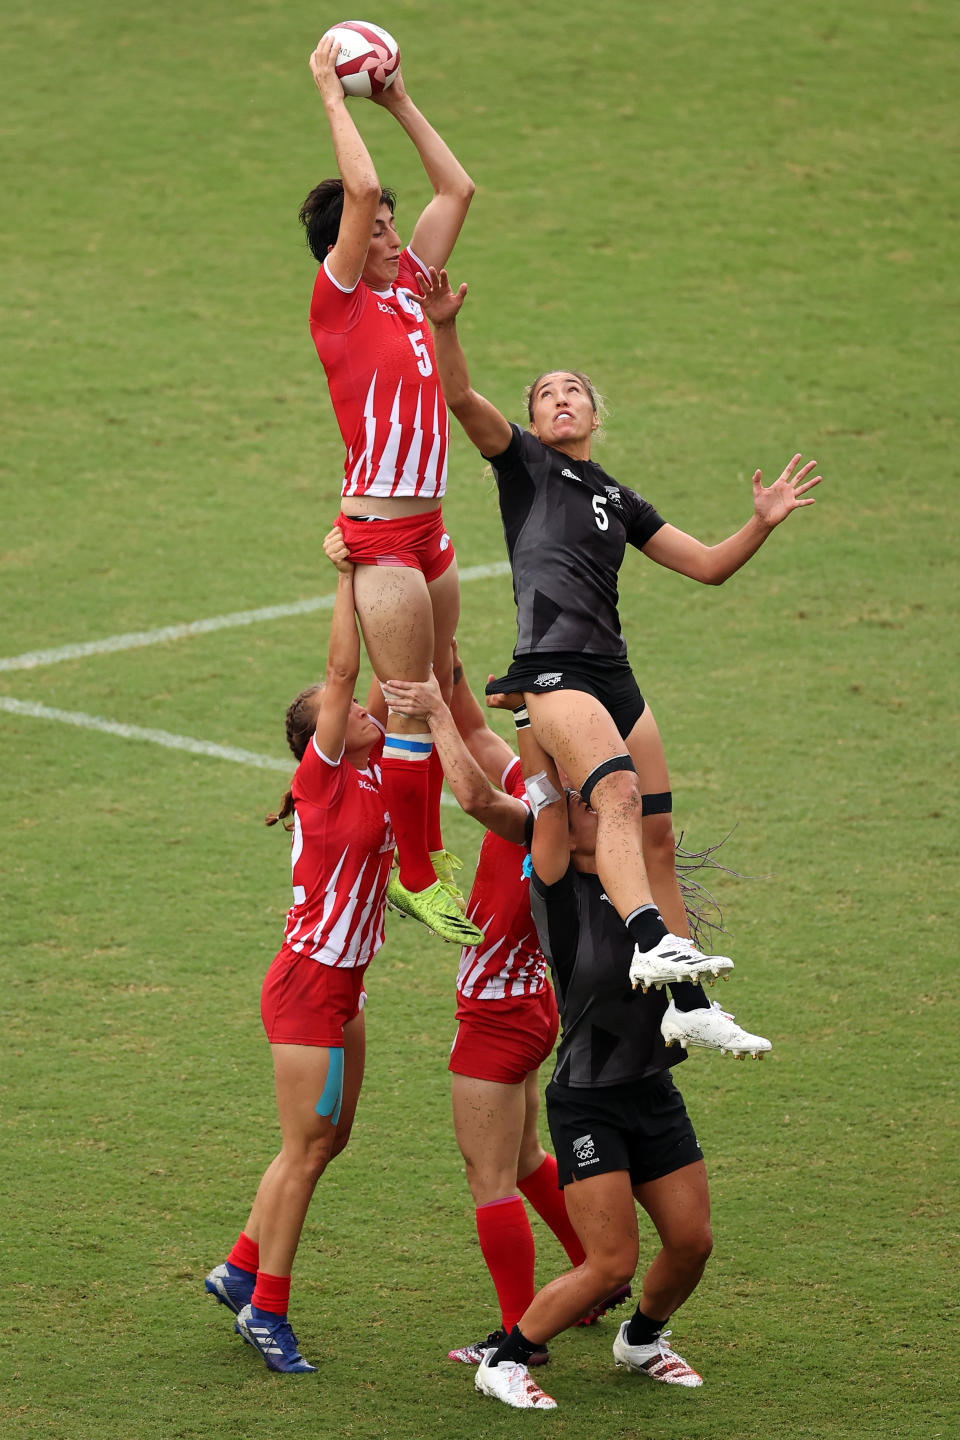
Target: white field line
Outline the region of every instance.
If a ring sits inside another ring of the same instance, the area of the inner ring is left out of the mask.
[[[129,739],[144,741],[170,748],[265,769],[284,771],[289,775],[296,766],[292,754],[288,761],[234,747],[205,741],[161,730],[114,722],[98,716],[50,707],[34,702],[19,701],[12,697],[0,696],[0,710],[19,716],[47,720]]]
[[[101,717],[80,712],[67,711],[33,702],[20,701],[8,696],[0,696],[0,711],[35,719],[47,720],[80,728],[97,731],[122,738],[142,741],[203,756],[237,763],[256,768],[284,772],[289,777],[297,766],[292,754],[286,760],[235,747],[205,741],[161,730],[113,722]],[[456,807],[456,801],[445,790],[441,796],[441,804]]]
[[[287,604],[264,607],[146,631],[118,635],[0,659],[0,671],[27,670],[78,658],[147,646],[241,626],[333,608],[334,595],[325,595]],[[0,711],[24,717],[46,720],[254,767],[290,773],[295,766],[294,758],[283,759],[161,730],[111,721],[103,717],[51,707],[0,695]],[[506,561],[461,569],[459,577],[461,582],[498,577],[510,572]],[[453,798],[444,792],[441,803],[455,805]]]
[[[319,611],[333,609],[334,595],[323,595],[291,603],[232,613],[205,619],[143,631],[116,635],[100,639],[29,652],[14,657],[0,657],[0,672],[28,670],[69,660],[130,649],[134,649],[237,627]],[[461,583],[502,576],[509,573],[508,561],[463,568],[458,575]]]

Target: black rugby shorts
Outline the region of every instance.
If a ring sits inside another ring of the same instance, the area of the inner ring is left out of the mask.
[[[656,1180],[704,1157],[682,1098],[668,1070],[646,1079],[611,1087],[577,1088],[549,1083],[545,1093],[548,1121],[557,1164],[560,1187],[592,1176],[622,1170],[628,1171],[633,1185]]]

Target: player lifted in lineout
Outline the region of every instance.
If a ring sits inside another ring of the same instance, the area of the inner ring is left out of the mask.
[[[409,97],[399,70],[389,87],[371,98],[397,121],[413,143],[434,192],[404,248],[395,227],[393,192],[384,188],[349,110],[335,64],[340,44],[333,33],[324,37],[311,57],[311,69],[325,108],[339,174],[315,186],[300,209],[310,248],[319,263],[309,320],[346,450],[339,524],[356,567],[354,590],[365,645],[376,676],[423,680],[432,662],[446,694],[450,693],[450,644],[459,616],[458,568],[440,508],[447,475],[448,418],[434,360],[432,338],[420,304],[415,277],[445,263],[458,236],[474,191],[473,181]],[[440,827],[441,770],[425,725],[394,714],[388,718],[382,765],[383,791],[396,836],[399,869],[390,879],[388,902],[454,943],[476,943],[482,934],[465,919]]]

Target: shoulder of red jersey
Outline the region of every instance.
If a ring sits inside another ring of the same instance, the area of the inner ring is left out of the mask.
[[[419,292],[416,281],[417,274],[429,275],[428,268],[408,245],[401,253],[400,257],[397,284],[409,289],[417,296]]]
[[[527,803],[526,798],[525,785],[521,763],[518,756],[513,756],[505,767],[501,779],[501,787],[504,792]]]
[[[310,306],[310,323],[312,328],[341,332],[355,325],[364,311],[368,290],[359,279],[352,289],[346,288],[335,279],[328,267],[328,261],[324,260],[317,273]]]
[[[343,762],[344,751],[335,759],[328,756],[321,750],[314,734],[309,742],[295,774],[292,786],[294,800],[301,798],[308,801],[325,805],[332,803],[342,791],[346,780],[346,767]]]

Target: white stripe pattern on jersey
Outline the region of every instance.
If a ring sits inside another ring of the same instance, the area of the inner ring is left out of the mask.
[[[476,946],[462,948],[457,985],[458,992],[466,998],[489,1000],[537,994],[543,987],[544,960],[538,953],[531,963],[514,970],[515,959],[522,951],[522,946],[518,943],[504,956],[498,970],[491,972],[490,967],[506,938],[502,936],[487,948]],[[492,916],[484,922],[478,916],[479,906],[467,911],[469,919],[481,929],[492,924]]]
[[[374,906],[380,887],[381,854],[371,854],[366,857],[337,920],[331,924],[338,902],[337,882],[349,852],[349,845],[343,852],[326,887],[321,918],[310,934],[298,940],[294,939],[303,917],[285,938],[288,946],[294,952],[333,966],[352,967],[369,962],[382,941],[383,915],[381,906]]]
[[[422,393],[418,388],[412,440],[403,462],[402,470],[394,477],[391,494],[400,489],[405,494],[416,494],[419,488],[418,479],[423,437],[422,421],[421,417]]]
[[[439,453],[445,440],[448,444],[449,432],[449,420],[445,425],[445,435],[441,432],[438,401],[435,396],[433,422],[434,440],[424,473],[423,482],[417,486],[417,495],[426,490],[429,496],[443,494],[446,478],[446,454],[444,454],[442,473],[438,474],[440,468]]]
[[[398,381],[391,405],[389,431],[374,474],[373,469],[377,451],[376,390],[379,372],[374,371],[364,402],[365,445],[359,456],[349,453],[346,467],[348,478],[343,495],[364,494],[386,496],[402,495],[432,498],[443,494],[447,470],[445,447],[449,440],[449,421],[445,414],[441,421],[439,392],[434,395],[431,450],[425,464],[421,464],[424,435],[422,408],[422,390],[418,387],[411,442],[405,455],[401,459],[400,448],[404,430],[400,415],[403,381]]]

